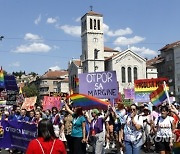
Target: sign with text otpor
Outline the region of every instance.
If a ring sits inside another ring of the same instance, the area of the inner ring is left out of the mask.
[[[79,93],[93,96],[99,98],[117,98],[118,96],[118,84],[117,80],[116,73],[115,71],[106,71],[104,72],[99,72],[87,73],[79,74]]]

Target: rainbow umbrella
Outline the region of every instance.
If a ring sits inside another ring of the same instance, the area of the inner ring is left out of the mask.
[[[106,110],[110,104],[109,102],[103,101],[95,97],[83,94],[73,94],[68,97],[69,98],[73,101],[72,102],[73,107],[75,107],[79,106],[83,108],[85,110],[93,109],[94,108]]]

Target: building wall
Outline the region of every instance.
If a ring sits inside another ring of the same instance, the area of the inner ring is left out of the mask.
[[[158,71],[157,73],[157,68],[150,68],[152,67],[146,69],[147,73],[147,79],[157,78],[158,76],[157,77]]]
[[[175,90],[176,96],[177,94],[180,101],[180,47],[178,47],[174,49],[174,63],[175,77]]]
[[[159,64],[158,65],[158,77],[165,77],[169,79],[169,84],[168,82],[169,88],[169,92],[175,94],[175,71],[176,73],[175,66],[175,58],[176,56],[174,54],[174,49],[168,49],[170,50],[161,51],[161,57],[164,58],[164,62]]]
[[[58,88],[58,92],[69,93],[69,83],[67,82],[62,82],[64,81],[60,82],[59,81]]]
[[[40,79],[39,84],[40,96],[43,95],[49,95],[51,91],[52,92],[58,92],[58,85],[57,87],[58,83],[58,82],[62,81],[59,79]]]
[[[112,62],[112,70],[115,70],[117,75],[117,80],[119,84],[119,91],[122,92],[123,92],[123,88],[132,88],[134,85],[134,71],[133,71],[136,66],[137,70],[137,79],[146,79],[146,63],[145,59],[143,59],[139,57],[131,51],[129,51],[125,53],[118,57],[115,57]],[[125,67],[125,81],[123,84],[122,79],[122,67]],[[128,67],[132,68],[131,69],[131,82],[128,82]]]
[[[82,68],[77,66],[72,62],[74,61],[71,61],[68,69],[69,77],[69,90],[72,90],[77,93],[79,92],[79,88],[77,84],[74,79],[77,77],[78,79],[78,74],[81,74],[82,72]]]

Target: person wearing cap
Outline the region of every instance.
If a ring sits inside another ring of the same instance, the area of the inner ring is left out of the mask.
[[[142,115],[143,123],[143,131],[144,129],[143,134],[143,139],[145,143],[144,146],[145,144],[145,152],[152,152],[151,148],[150,150],[151,144],[150,139],[151,127],[152,123],[153,125],[153,118],[150,113],[150,111],[148,107],[149,106],[145,106],[143,112],[144,114]]]
[[[109,114],[109,112],[106,114],[104,118],[98,116],[100,116],[99,112],[100,113],[98,109],[93,109],[91,113],[92,114],[92,118],[93,118],[90,123],[90,131],[89,142],[92,142],[90,143],[93,148],[93,153],[96,154],[102,154],[106,153],[104,151],[103,143],[104,145],[105,138],[103,130],[103,126],[105,121]]]

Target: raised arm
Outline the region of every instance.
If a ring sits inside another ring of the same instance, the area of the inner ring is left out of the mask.
[[[65,108],[68,113],[72,115],[75,113],[69,108],[69,106],[67,104],[66,100],[65,103]]]

